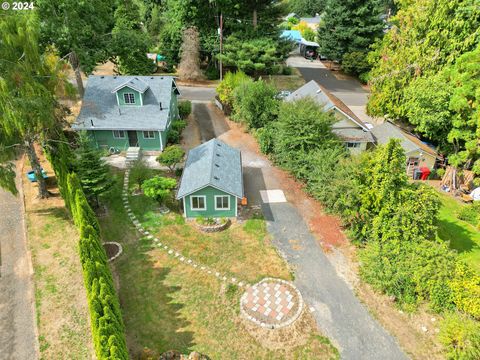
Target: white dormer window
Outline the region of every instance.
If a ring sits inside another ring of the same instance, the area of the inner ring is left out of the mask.
[[[135,104],[135,97],[133,93],[124,93],[123,96],[124,96],[124,100],[125,104]]]

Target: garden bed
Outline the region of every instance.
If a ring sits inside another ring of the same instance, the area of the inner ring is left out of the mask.
[[[196,218],[193,223],[200,230],[207,233],[219,232],[224,230],[228,228],[231,224],[231,220],[226,218],[206,218],[208,219],[200,218]]]
[[[119,257],[122,254],[123,250],[121,244],[120,244],[116,242],[105,242],[107,243],[103,243],[103,245],[107,255],[108,261],[112,261]]]

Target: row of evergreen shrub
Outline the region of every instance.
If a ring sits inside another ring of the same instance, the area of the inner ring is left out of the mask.
[[[97,359],[129,359],[125,336],[125,331],[118,298],[113,282],[112,274],[109,267],[106,253],[101,242],[100,227],[95,214],[89,204],[80,184],[78,177],[71,167],[73,155],[68,146],[63,142],[59,142],[49,148],[48,156],[56,175],[60,191],[71,214],[74,222],[80,233],[79,251],[90,314],[92,335]]]

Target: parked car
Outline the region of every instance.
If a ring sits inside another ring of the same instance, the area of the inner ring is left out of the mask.
[[[27,177],[30,182],[36,182],[37,180],[34,170],[33,170],[26,172]],[[41,168],[42,177],[45,179],[49,177],[48,176],[46,172],[45,172],[43,168]]]

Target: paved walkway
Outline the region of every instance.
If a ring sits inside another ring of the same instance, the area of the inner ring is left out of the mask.
[[[0,188],[1,215],[0,220],[0,259],[1,263],[0,286],[0,359],[6,359],[33,360],[38,358],[38,345],[36,331],[36,325],[34,305],[34,289],[30,255],[27,249],[24,226],[23,196],[20,194],[15,197]],[[20,179],[17,179],[17,186],[20,190]]]

